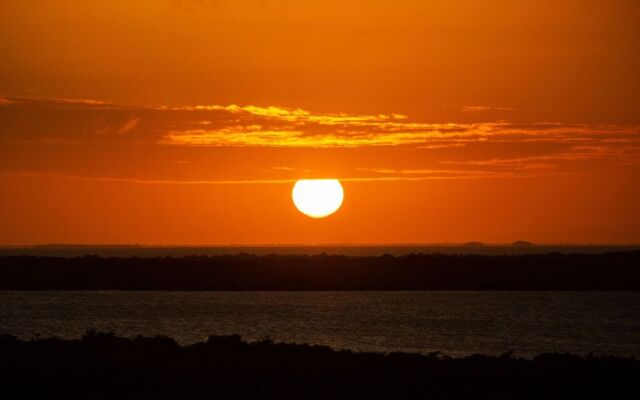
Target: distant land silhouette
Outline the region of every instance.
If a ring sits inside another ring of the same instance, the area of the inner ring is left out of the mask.
[[[549,353],[530,359],[518,358],[509,353],[498,357],[474,355],[463,358],[451,358],[439,353],[425,355],[400,353],[360,353],[348,351],[335,351],[325,346],[275,343],[268,339],[247,344],[239,335],[209,337],[207,341],[182,347],[166,336],[126,338],[89,330],[80,340],[65,340],[54,338],[22,340],[10,335],[0,335],[0,384],[3,398],[118,399],[173,399],[196,398],[238,399],[367,399],[425,398],[444,399],[543,399],[626,398],[637,390],[637,379],[640,374],[640,361],[630,358]]]
[[[115,245],[52,244],[29,246],[0,246],[0,256],[34,255],[33,256],[73,257],[88,255],[97,255],[107,257],[153,257],[199,255],[230,255],[240,253],[262,255],[274,254],[285,255],[313,255],[317,254],[367,256],[379,256],[385,254],[391,254],[397,256],[411,254],[463,254],[496,255],[545,254],[555,252],[569,254],[573,253],[598,254],[609,252],[640,250],[640,245],[597,245],[551,244],[514,245],[526,242],[523,240],[512,243],[497,244],[492,242],[479,245],[455,244],[395,244],[379,245],[369,244],[347,245],[334,244],[316,245],[282,245],[174,246]]]
[[[106,257],[90,256],[65,258],[59,257],[12,256],[0,257],[0,289],[7,290],[283,290],[621,290],[640,291],[640,250],[600,254],[561,254],[505,255],[497,256],[475,255],[413,254],[401,256],[384,255],[380,256],[286,255],[240,255],[161,257]]]
[[[521,247],[532,247],[533,245],[533,243],[526,241],[519,240],[512,243],[512,246]]]

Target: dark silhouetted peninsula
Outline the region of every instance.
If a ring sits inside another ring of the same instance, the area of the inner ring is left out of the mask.
[[[91,256],[66,258],[56,257],[14,256],[0,257],[0,290],[278,290],[624,290],[633,291],[640,290],[640,250],[599,254],[547,254],[490,256],[482,255],[411,254],[403,256],[384,255],[378,256],[278,255],[234,255],[167,257],[105,257]]]
[[[234,399],[395,399],[416,398],[461,399],[625,398],[637,390],[637,379],[640,374],[640,361],[630,358],[560,354],[542,354],[532,359],[518,358],[509,353],[499,357],[476,355],[463,358],[452,358],[436,353],[426,355],[398,353],[383,354],[336,351],[324,346],[275,343],[269,340],[251,343],[244,342],[239,335],[209,337],[208,341],[182,347],[170,338],[161,336],[128,338],[90,331],[81,340],[66,340],[51,338],[24,341],[9,335],[0,335],[0,384],[4,398],[109,399],[176,399],[199,398]]]

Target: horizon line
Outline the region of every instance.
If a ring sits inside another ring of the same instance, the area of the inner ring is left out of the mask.
[[[515,240],[508,242],[489,242],[477,241],[455,242],[420,242],[416,243],[408,242],[376,243],[309,243],[305,244],[297,243],[267,243],[245,244],[236,243],[228,244],[160,244],[122,243],[50,243],[28,244],[0,244],[0,249],[57,247],[64,248],[100,247],[119,248],[180,248],[252,248],[271,247],[275,248],[290,247],[298,248],[305,247],[453,247],[457,246],[478,247],[493,247],[508,246],[512,247],[519,244],[523,246],[542,247],[557,247],[561,246],[574,247],[640,247],[640,242],[636,243],[588,243],[554,242],[533,242],[525,240]]]

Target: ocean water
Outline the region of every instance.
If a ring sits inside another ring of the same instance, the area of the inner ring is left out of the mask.
[[[204,340],[210,335],[238,333],[250,341],[268,338],[279,341],[328,345],[337,349],[386,352],[398,351],[429,353],[437,350],[454,357],[476,353],[499,355],[510,350],[521,356],[530,357],[543,352],[560,352],[606,354],[640,357],[640,293],[602,292],[267,292],[145,292],[97,291],[86,292],[23,291],[19,292],[0,292],[0,332],[13,334],[23,338],[56,336],[67,338],[78,338],[90,327],[127,336],[167,334],[183,344]]]

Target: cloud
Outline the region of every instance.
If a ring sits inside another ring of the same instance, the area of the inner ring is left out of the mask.
[[[0,171],[0,176],[26,177],[94,182],[151,185],[240,185],[267,184],[286,184],[290,185],[296,182],[296,178],[272,179],[178,179],[151,179],[128,177],[96,176],[87,176],[37,171]],[[398,182],[440,180],[460,180],[502,178],[521,178],[526,176],[507,172],[473,171],[432,171],[416,171],[372,170],[372,172],[378,172],[384,175],[356,176],[339,177],[333,176],[326,176],[321,178],[338,179],[342,182]],[[525,177],[536,177],[536,174],[530,174]]]
[[[452,179],[456,180],[463,179],[510,178],[537,177],[541,175],[539,168],[507,171],[503,170],[454,169],[405,169],[383,168],[360,168],[359,170],[382,175],[391,180],[428,180],[433,179],[441,180]],[[543,175],[548,175],[547,170]],[[379,176],[378,179],[383,179]]]
[[[418,149],[443,149],[459,147],[464,147],[468,144],[464,143],[443,143],[441,144],[430,144],[417,146]]]
[[[117,130],[117,133],[122,134],[129,132],[137,126],[140,120],[139,118],[131,118]]]
[[[209,180],[205,179],[199,180],[192,180],[186,179],[182,180],[172,179],[147,179],[128,177],[85,176],[50,172],[30,171],[5,171],[0,174],[4,176],[34,177],[54,179],[74,180],[92,182],[106,182],[136,184],[163,185],[225,185],[248,184],[277,184],[294,183],[296,179],[233,179],[227,180],[221,179]]]
[[[210,131],[204,130],[192,130],[184,132],[171,133],[162,138],[160,142],[164,144],[195,146],[215,146],[224,147],[247,146],[278,146],[282,147],[295,146],[304,146],[305,142],[302,131],[291,131],[285,130],[275,131],[256,129],[258,130],[247,130],[243,127],[236,127]],[[319,145],[315,141],[314,145]]]
[[[398,113],[371,114],[317,113],[298,108],[227,105],[205,105],[189,107],[149,107],[120,105],[99,100],[81,99],[0,98],[0,147],[5,160],[0,169],[26,169],[24,165],[46,166],[45,161],[38,162],[27,157],[10,157],[10,148],[23,149],[27,143],[32,154],[42,144],[41,153],[51,154],[50,160],[62,169],[65,161],[55,157],[59,150],[66,149],[66,154],[74,154],[73,146],[83,147],[76,157],[80,160],[89,150],[94,154],[109,151],[119,155],[118,147],[135,144],[135,148],[191,163],[181,173],[196,175],[196,169],[215,170],[215,166],[203,166],[200,157],[204,154],[227,149],[235,154],[243,153],[242,172],[234,172],[234,178],[246,173],[253,177],[291,177],[292,171],[268,169],[280,160],[266,160],[274,154],[295,154],[296,149],[317,149],[324,154],[306,160],[293,156],[281,160],[297,170],[296,175],[315,175],[323,171],[341,171],[342,177],[367,181],[384,180],[473,179],[492,177],[525,177],[574,172],[589,165],[600,168],[604,163],[626,166],[640,166],[640,126],[619,124],[595,124],[548,122],[544,121],[528,123],[506,121],[433,123],[416,120]],[[333,151],[350,153],[339,168],[325,167],[320,161]],[[231,177],[231,172],[219,171],[212,175],[203,174],[198,177]],[[230,157],[225,156],[226,167],[234,165]],[[93,169],[105,172],[98,160]],[[179,182],[219,182],[197,179]],[[254,154],[263,154],[262,158],[252,159]],[[75,165],[85,165],[87,161],[76,161]],[[133,168],[128,175],[136,175]]]
[[[367,115],[353,115],[342,113],[336,113],[314,114],[309,111],[298,108],[288,108],[272,106],[266,107],[261,107],[250,105],[246,106],[230,105],[226,106],[216,105],[202,105],[191,107],[183,107],[165,108],[176,111],[185,110],[208,111],[223,111],[235,114],[242,114],[274,120],[291,122],[299,124],[308,123],[316,123],[322,125],[347,125],[366,126],[372,123],[382,123],[406,120],[408,117],[404,115],[395,113],[389,114]]]
[[[106,108],[129,108],[125,106],[120,106],[113,103],[95,99],[69,98],[57,98],[35,97],[6,97],[4,98],[0,98],[0,104],[7,104],[22,105],[28,107],[41,107],[60,108],[71,107],[76,108],[80,107],[97,108],[103,109]]]
[[[396,113],[380,114],[316,113],[299,108],[269,107],[229,105],[205,105],[189,107],[147,107],[125,106],[97,100],[78,99],[6,98],[0,104],[4,127],[0,126],[0,139],[11,139],[25,141],[109,141],[107,133],[126,133],[129,140],[144,141],[163,145],[233,147],[319,147],[414,146],[426,149],[458,147],[477,142],[515,143],[538,142],[565,143],[599,143],[606,140],[612,143],[627,143],[640,140],[640,127],[632,125],[602,125],[552,122],[518,123],[503,121],[461,123],[457,122],[434,123],[411,120],[408,116]],[[144,118],[144,127],[139,123]]]
[[[511,112],[516,110],[514,108],[506,107],[500,107],[484,106],[472,105],[468,105],[466,106],[462,106],[461,109],[462,112],[477,112],[494,111],[498,111]]]
[[[422,148],[464,147],[464,143],[477,141],[566,142],[578,142],[606,138],[624,140],[630,137],[640,138],[640,127],[620,125],[597,125],[570,123],[546,122],[524,124],[501,121],[470,123],[429,123],[412,121],[405,115],[395,113],[371,115],[351,115],[343,113],[316,114],[299,108],[265,107],[231,105],[227,106],[212,105],[183,108],[176,108],[172,110],[189,110],[227,112],[238,117],[234,122],[234,126],[219,126],[209,121],[205,128],[172,130],[160,141],[164,144],[214,146],[318,147],[345,147],[418,145]],[[511,108],[492,108],[507,111]]]
[[[252,125],[238,125],[219,128],[206,128],[174,130],[163,136],[159,143],[179,145],[216,146],[302,147],[351,147],[417,145],[423,148],[459,147],[470,142],[548,142],[563,143],[584,142],[597,140],[640,136],[640,128],[613,125],[596,127],[580,124],[566,124],[546,123],[522,125],[502,121],[482,123],[421,123],[392,120],[379,116],[355,116],[351,117],[324,115],[315,116],[281,115],[272,114],[267,117],[274,121],[252,121]],[[284,121],[296,124],[276,125]]]
[[[491,167],[511,169],[549,169],[557,166],[561,163],[597,160],[603,160],[607,159],[619,162],[630,163],[640,161],[640,146],[626,146],[622,147],[618,146],[602,145],[575,145],[570,147],[566,150],[549,154],[523,157],[503,158],[495,158],[476,160],[459,160],[441,161],[440,164],[463,166],[486,167]]]

